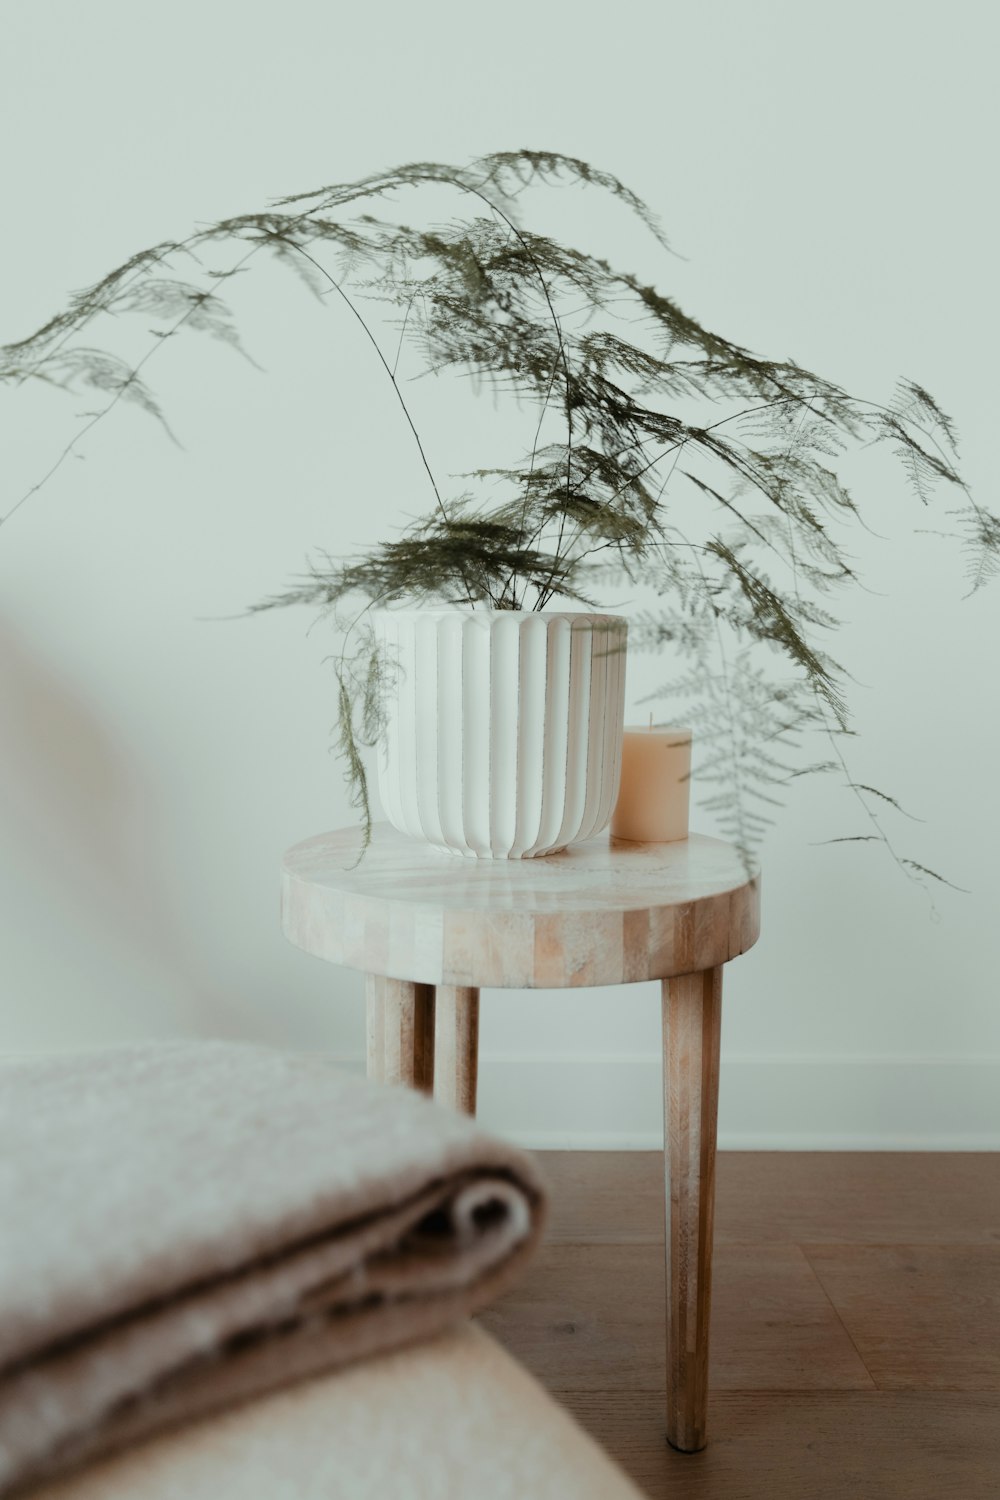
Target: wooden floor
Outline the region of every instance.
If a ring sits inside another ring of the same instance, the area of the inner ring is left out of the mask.
[[[670,1450],[663,1439],[664,1311],[662,1168],[658,1153],[542,1153],[555,1203],[547,1243],[531,1272],[481,1319],[578,1418],[650,1496],[691,1500],[1000,1500],[1000,1155],[883,1153],[721,1153],[718,1166],[708,1450],[690,1457]]]

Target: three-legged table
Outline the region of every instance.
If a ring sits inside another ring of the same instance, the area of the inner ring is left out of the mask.
[[[292,847],[283,865],[282,916],[285,934],[295,945],[328,961],[360,969],[366,973],[368,1074],[417,1087],[460,1110],[475,1113],[480,988],[553,988],[662,980],[667,1302],[667,1439],[678,1450],[696,1451],[705,1445],[722,965],[754,944],[759,932],[759,880],[748,877],[737,851],[724,842],[696,835],[676,844],[628,844],[601,837],[538,860],[474,861],[433,849],[380,824],[361,863],[357,829],[321,835]]]

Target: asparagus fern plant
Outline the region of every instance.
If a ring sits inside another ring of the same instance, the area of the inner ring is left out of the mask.
[[[307,575],[253,609],[305,604],[333,614],[342,634],[338,658],[338,740],[353,798],[369,830],[370,804],[363,749],[378,739],[383,670],[366,619],[370,607],[403,599],[499,609],[542,609],[555,599],[592,605],[620,587],[649,589],[657,602],[633,621],[632,641],[666,653],[679,664],[663,692],[682,695],[706,752],[698,774],[709,807],[749,860],[790,777],[834,771],[847,783],[869,823],[860,838],[880,842],[914,880],[934,875],[898,851],[880,816],[893,798],[852,778],[841,746],[849,728],[845,672],[832,653],[835,598],[860,585],[847,544],[867,513],[843,480],[845,455],[876,443],[892,449],[920,506],[942,489],[968,555],[971,590],[1000,569],[1000,520],[980,506],[959,474],[954,425],[923,385],[904,380],[885,403],[860,398],[794,361],[764,358],[709,329],[646,281],[524,224],[518,199],[529,185],[580,185],[618,200],[667,249],[657,216],[615,176],[554,152],[519,151],[489,155],[462,167],[422,162],[297,195],[138,252],[71,301],[34,334],[0,349],[0,379],[13,385],[36,379],[74,391],[87,386],[105,397],[34,487],[10,506],[5,521],[55,472],[93,426],[124,401],[166,421],[147,379],[146,365],[176,334],[197,332],[241,347],[222,289],[263,253],[275,256],[357,323],[357,359],[377,359],[409,433],[428,510],[397,536],[349,558],[320,554]],[[469,375],[527,411],[523,457],[464,475],[460,490],[439,483],[396,372],[404,346],[416,355],[417,371]],[[155,340],[136,363],[90,340],[125,313],[156,323]],[[460,215],[444,225],[414,229],[393,210],[427,188],[453,193]],[[803,738],[819,731],[831,748],[819,759],[802,754]],[[220,247],[236,256],[219,269],[204,264]]]

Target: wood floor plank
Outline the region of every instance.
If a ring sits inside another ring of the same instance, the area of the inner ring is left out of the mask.
[[[1000,1246],[960,1245],[837,1246],[808,1245],[804,1252],[880,1389],[1000,1391]]]
[[[559,1398],[648,1495],[658,1500],[943,1500],[995,1500],[1000,1491],[1000,1396],[926,1392],[800,1393],[780,1395],[716,1394],[709,1401],[709,1447],[702,1453],[687,1455],[670,1450],[663,1439],[659,1392],[633,1390],[629,1392],[569,1392]]]
[[[663,1390],[665,1380],[663,1255],[661,1245],[570,1245],[549,1245],[519,1284],[480,1317],[483,1323],[552,1390]],[[873,1382],[800,1249],[792,1245],[719,1246],[715,1256],[710,1385],[713,1390],[873,1389]]]
[[[551,1243],[637,1243],[662,1242],[664,1234],[664,1166],[661,1152],[633,1151],[551,1151],[534,1153],[550,1186],[552,1211],[546,1238]]]
[[[1000,1245],[1000,1153],[800,1152],[720,1152],[717,1161],[716,1243],[739,1242],[914,1244],[955,1243]],[[553,1188],[554,1210],[549,1239],[554,1242],[627,1243],[663,1242],[662,1162],[658,1152],[545,1152],[538,1155]]]
[[[548,1153],[544,1163],[555,1189],[554,1233],[534,1273],[483,1318],[656,1500],[1000,1500],[1000,1157],[983,1154],[799,1153],[725,1153],[719,1156],[715,1291],[708,1450],[695,1456],[673,1453],[663,1438],[663,1171],[658,1153]]]

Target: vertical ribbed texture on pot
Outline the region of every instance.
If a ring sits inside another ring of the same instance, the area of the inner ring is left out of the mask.
[[[373,621],[386,664],[385,733],[379,760],[379,787],[386,818],[403,832],[470,857],[505,859],[543,855],[599,833],[611,819],[620,774],[627,626],[618,616],[579,613],[428,609],[378,612]]]

